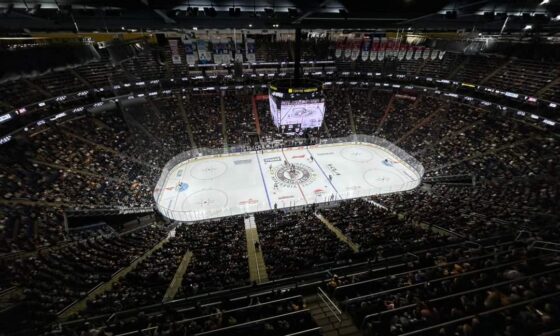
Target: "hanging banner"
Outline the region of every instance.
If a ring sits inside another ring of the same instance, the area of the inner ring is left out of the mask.
[[[207,64],[212,63],[212,54],[210,50],[209,49],[209,45],[208,41],[204,40],[197,40],[196,47],[197,45],[198,56],[199,60],[199,64]]]
[[[179,40],[175,39],[168,39],[171,52],[172,62],[174,64],[182,64],[182,60],[179,52],[178,45]]]
[[[422,58],[425,60],[429,59],[431,50],[430,48],[425,48],[422,55]]]
[[[349,38],[347,38],[345,42],[344,49],[344,58],[346,59],[350,59],[352,52],[352,40]]]
[[[246,41],[245,45],[245,49],[246,55],[248,62],[252,63],[256,63],[256,53],[255,55],[256,49],[255,44],[255,40],[251,38],[247,38]]]
[[[222,59],[224,64],[229,64],[232,62],[233,58],[232,47],[231,49],[232,44],[230,40],[226,39],[222,39],[221,42],[222,48]]]
[[[407,45],[406,55],[405,56],[406,60],[411,60],[413,57],[414,51],[414,47],[410,45]]]
[[[351,61],[356,61],[358,58],[359,57],[362,43],[362,39],[354,39],[352,45]]]
[[[387,40],[384,36],[381,40],[379,47],[379,49],[377,55],[377,59],[381,61],[385,58],[385,52],[386,48]]]
[[[243,47],[241,43],[237,42],[234,43],[235,51],[235,61],[238,62],[243,63],[244,59],[243,54]]]
[[[436,49],[432,49],[430,57],[431,60],[433,60],[437,59],[439,51]]]
[[[363,61],[367,61],[369,58],[370,50],[372,41],[371,40],[369,37],[365,37],[362,44],[361,55],[361,60]]]
[[[195,65],[197,60],[197,56],[196,53],[195,55],[194,44],[192,40],[188,40],[184,45],[185,49],[186,57],[187,64],[191,65]]]
[[[343,54],[345,42],[345,38],[343,37],[341,37],[337,39],[335,50],[335,58],[341,58]]]
[[[220,41],[216,39],[212,39],[211,42],[212,46],[213,56],[214,63],[218,64],[222,64],[222,55]]]
[[[186,63],[189,65],[195,65],[197,60],[197,58],[195,50],[195,43],[194,39],[190,36],[186,34],[181,37],[181,38],[185,51],[186,59]]]
[[[416,47],[415,49],[414,58],[415,60],[419,60],[420,59],[422,55],[423,47]]]
[[[378,37],[374,37],[372,40],[372,45],[369,58],[370,61],[375,61],[377,58],[377,54],[379,50],[379,46],[380,40]]]
[[[399,60],[403,60],[405,57],[407,50],[407,46],[405,44],[401,44],[400,49],[399,47],[398,58]]]
[[[388,39],[387,41],[387,45],[385,48],[385,58],[391,58],[395,57],[395,50],[397,46],[396,43],[396,41],[392,39]]]
[[[442,60],[446,52],[445,50],[440,50],[438,55],[438,59],[441,60]]]

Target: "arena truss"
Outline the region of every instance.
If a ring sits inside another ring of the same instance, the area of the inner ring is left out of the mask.
[[[177,155],[165,165],[153,194],[159,212],[170,219],[188,222],[276,209],[301,207],[309,205],[411,190],[420,185],[424,172],[422,164],[403,150],[385,139],[369,135],[354,135],[345,138],[323,139],[320,144],[287,148],[271,145],[252,150],[242,146],[225,149],[193,149]]]

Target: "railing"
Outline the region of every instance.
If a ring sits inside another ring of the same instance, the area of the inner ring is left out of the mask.
[[[171,172],[180,163],[202,158],[230,156],[255,150],[265,152],[274,151],[281,146],[277,143],[254,147],[244,146],[235,146],[227,148],[216,148],[212,149],[202,148],[189,150],[179,154],[171,159],[164,167],[154,190],[153,194],[158,211],[165,216],[175,220],[189,222],[236,215],[272,210],[271,205],[258,203],[250,206],[240,207],[230,207],[215,209],[208,209],[178,210],[167,207],[161,201],[161,196]],[[314,199],[310,199],[309,203],[317,204],[382,194],[411,190],[419,186],[425,171],[423,165],[413,157],[397,146],[386,140],[377,136],[360,134],[341,138],[321,139],[317,146],[347,143],[354,144],[365,144],[372,145],[399,159],[399,163],[406,167],[414,176],[410,176],[411,180],[402,183],[373,188],[363,188],[332,194],[314,195]],[[275,204],[273,208],[297,208],[308,206],[307,201],[283,200]],[[301,140],[295,139],[281,145],[295,146],[299,149],[313,148],[313,146],[302,146],[305,142]]]
[[[433,305],[434,303],[478,292],[482,292],[491,289],[495,289],[504,286],[524,281],[560,271],[560,268],[557,268],[521,277],[511,280],[503,281],[484,286],[479,287],[464,291],[457,292],[447,295],[431,299],[425,301]],[[371,314],[365,316],[362,322],[362,330],[367,323],[367,322],[373,319],[380,319],[389,315],[390,314],[397,314],[406,310],[416,307],[417,303],[402,306],[391,310],[387,310]]]
[[[329,310],[335,317],[340,324],[342,321],[342,312],[338,307],[328,296],[323,290],[322,288],[318,287],[317,288],[317,295],[325,304]]]
[[[310,311],[307,309],[303,310],[295,311],[279,315],[269,317],[258,320],[247,322],[215,330],[207,331],[196,334],[197,335],[207,335],[224,333],[226,331],[243,328],[252,325],[260,324],[265,323],[269,321],[273,321],[282,318],[287,318],[292,317],[297,315],[301,315],[310,314]]]
[[[557,243],[545,241],[533,241],[529,246],[529,248],[538,249],[557,253],[560,252],[560,243]]]
[[[430,326],[420,329],[402,334],[400,336],[424,335],[431,331],[433,331],[459,324],[459,323],[471,321],[474,318],[478,318],[502,312],[513,308],[520,307],[525,307],[533,303],[554,298],[560,296],[560,291],[556,291],[556,292],[548,294],[543,295],[538,297],[518,302],[505,306],[493,309],[486,311],[473,315],[469,315],[461,318]],[[553,333],[551,330],[550,334],[546,332],[540,335],[557,335],[557,331]]]
[[[355,276],[362,276],[370,272],[385,269],[384,265],[381,269],[377,263],[372,267],[368,261],[362,261],[327,269],[308,273],[274,280],[253,287],[252,285],[245,286],[201,294],[195,296],[184,298],[180,298],[161,304],[161,303],[132,308],[111,314],[104,314],[62,322],[61,325],[64,328],[72,328],[85,322],[96,323],[103,321],[109,322],[114,316],[123,319],[127,316],[136,316],[140,310],[146,313],[152,313],[156,312],[156,316],[159,316],[164,307],[169,307],[181,312],[192,311],[196,302],[208,302],[202,304],[202,307],[209,307],[219,305],[221,301],[224,297],[229,297],[231,302],[235,302],[249,298],[255,298],[262,295],[271,294],[273,288],[294,289],[310,288],[309,294],[318,286],[327,284],[327,277],[331,278],[333,273],[342,274],[341,278],[351,278]],[[380,259],[379,263],[396,263],[400,268],[406,265],[400,262],[402,258],[402,254],[396,254],[389,257]],[[427,249],[415,250],[415,254],[423,254],[430,252],[438,251],[441,247],[435,247]],[[465,243],[462,242],[453,244],[446,245],[446,248],[456,248],[461,246]],[[499,247],[505,247],[513,244],[512,241],[504,243],[498,244]],[[246,295],[250,291],[254,291],[257,287],[258,293]],[[462,261],[470,261],[461,259],[450,263]]]

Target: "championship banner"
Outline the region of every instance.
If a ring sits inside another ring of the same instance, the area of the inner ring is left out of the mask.
[[[440,50],[438,55],[438,59],[441,60],[442,60],[446,52],[445,50]]]
[[[399,48],[398,43],[399,42],[395,39],[391,40],[391,52],[390,56],[396,58],[398,57]]]
[[[243,63],[244,60],[243,55],[243,47],[241,43],[237,42],[234,43],[235,51],[235,61],[238,62]]]
[[[186,57],[186,61],[188,65],[195,65],[197,60],[196,53],[195,55],[194,45],[192,40],[188,38],[183,38],[183,43],[185,50]]]
[[[402,44],[399,49],[398,56],[398,58],[399,60],[403,60],[405,57],[407,50],[407,46],[404,44]]]
[[[222,55],[223,63],[225,64],[229,64],[231,63],[233,59],[233,55],[231,45],[232,47],[231,41],[226,39],[222,39],[221,41],[222,47]]]
[[[372,40],[372,44],[370,53],[369,58],[370,61],[374,61],[377,59],[377,55],[379,48],[379,44],[380,40],[378,37],[374,37]]]
[[[347,38],[345,42],[344,49],[344,57],[345,59],[349,59],[351,57],[352,51],[352,40],[349,38]]]
[[[199,62],[199,64],[208,64],[212,62],[212,54],[210,50],[209,51],[209,46],[208,41],[202,40],[197,40],[197,44],[196,42],[197,47]]]
[[[360,53],[361,47],[363,40],[361,39],[354,39],[352,45],[351,61],[356,61],[358,58]]]
[[[335,52],[335,58],[341,58],[343,54],[345,42],[345,38],[344,37],[340,37],[337,41],[336,43]]]
[[[411,60],[413,58],[414,50],[413,46],[409,45],[407,45],[406,55],[405,56],[406,60]]]
[[[377,58],[380,62],[381,61],[385,58],[385,52],[387,41],[387,39],[383,37],[381,40],[377,54]]]
[[[420,59],[422,55],[423,47],[416,47],[415,49],[414,58],[415,60],[419,60]]]
[[[425,60],[427,60],[430,56],[431,49],[429,48],[425,48],[423,52],[422,57]]]
[[[222,64],[222,47],[220,41],[221,40],[212,40],[212,50],[214,58],[214,63],[217,64]]]
[[[245,47],[246,55],[248,62],[253,63],[257,62],[256,61],[256,53],[255,55],[256,49],[255,44],[255,40],[251,38],[247,38],[245,43]]]
[[[178,40],[176,39],[168,39],[171,52],[172,62],[174,64],[182,64],[182,60],[179,52],[178,45]]]
[[[389,58],[394,57],[395,53],[395,40],[391,39],[388,39],[386,44],[385,53],[385,58]]]
[[[370,50],[372,42],[370,38],[369,37],[365,37],[362,44],[361,55],[361,60],[365,62],[366,61],[369,59]]]
[[[439,51],[436,49],[432,49],[430,57],[431,60],[433,60],[437,59]]]

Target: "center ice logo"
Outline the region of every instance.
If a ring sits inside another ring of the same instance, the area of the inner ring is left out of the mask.
[[[298,185],[307,185],[311,183],[316,179],[317,175],[313,169],[303,164],[299,163],[294,163],[296,164],[283,165],[276,169],[273,173],[273,179],[275,183],[285,187],[292,187]]]

